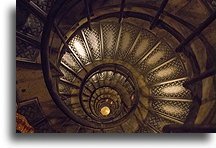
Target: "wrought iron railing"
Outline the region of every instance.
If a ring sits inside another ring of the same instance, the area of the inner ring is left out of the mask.
[[[83,126],[102,129],[106,128],[110,128],[115,125],[113,120],[122,118],[130,112],[120,110],[124,113],[122,114],[114,113],[107,117],[102,116],[99,110],[104,102],[99,102],[106,99],[92,98],[92,91],[101,87],[100,80],[93,82],[93,75],[99,77],[103,72],[107,75],[110,71],[114,73],[119,68],[113,69],[109,69],[109,63],[116,63],[120,60],[126,62],[130,65],[134,66],[146,79],[144,79],[152,93],[148,97],[151,102],[151,107],[147,107],[138,100],[138,108],[131,104],[133,110],[137,109],[142,117],[142,109],[145,108],[149,113],[145,118],[141,118],[137,113],[134,114],[139,125],[146,128],[146,131],[161,132],[164,125],[173,123],[184,124],[190,113],[191,105],[199,95],[203,87],[201,82],[193,86],[192,95],[189,90],[182,87],[216,74],[214,68],[208,70],[200,75],[200,65],[195,53],[188,44],[194,37],[199,35],[207,26],[215,20],[215,12],[197,28],[178,17],[166,11],[165,7],[168,1],[164,0],[159,7],[144,3],[136,3],[129,1],[114,2],[102,8],[96,6],[86,0],[73,2],[69,1],[57,1],[48,14],[38,7],[31,0],[30,2],[23,0],[24,5],[41,20],[45,22],[42,39],[42,44],[41,59],[43,68],[44,78],[48,89],[54,101],[67,116]],[[152,32],[156,28],[161,28],[173,36],[181,44],[174,49],[162,39],[158,39]],[[186,40],[183,35],[176,30],[175,27],[159,18],[162,15],[193,31]],[[124,79],[132,81],[125,88],[131,85],[133,92],[137,92],[137,88],[133,74],[129,75],[130,72],[123,70],[123,73],[118,72]],[[214,50],[202,34],[198,37],[206,47],[207,59],[214,59],[211,54]],[[126,6],[144,8],[158,12],[153,16],[146,13],[129,11]],[[39,41],[17,31],[17,36],[30,43],[39,48]],[[73,105],[71,100],[76,97],[79,98],[78,104],[80,104],[82,110],[80,114],[73,110]],[[149,22],[152,31],[145,27],[138,26],[129,19],[134,18],[135,22]],[[187,70],[182,60],[182,56],[174,51],[183,53],[189,61],[191,67]],[[175,112],[171,113],[162,109],[166,106],[173,107],[183,111],[180,113]],[[139,48],[146,44],[142,44],[144,39],[153,39],[148,41],[150,43],[146,50]],[[159,61],[151,65],[154,56],[162,56],[158,53],[165,53]],[[103,85],[104,89],[108,88],[117,92],[119,91],[108,85]],[[115,108],[122,109],[119,101],[115,101]],[[124,40],[129,32],[131,35],[130,39]],[[109,120],[113,121],[112,125],[104,122]],[[67,21],[69,16],[74,16],[70,22]],[[138,99],[137,93],[134,97],[137,101]],[[114,101],[112,96],[108,101]],[[105,59],[114,59],[109,62]],[[62,92],[62,89],[67,89],[67,91]],[[100,15],[99,11],[105,11]],[[124,45],[127,43],[131,44],[128,46]],[[186,71],[191,71],[190,75]],[[77,15],[76,11],[81,13]],[[193,75],[199,75],[193,78]],[[103,84],[106,81],[104,77]],[[86,110],[86,104],[89,105]],[[119,7],[119,11],[115,10]],[[169,91],[172,87],[172,92]],[[101,67],[96,70],[95,68]],[[122,95],[118,95],[122,98]]]

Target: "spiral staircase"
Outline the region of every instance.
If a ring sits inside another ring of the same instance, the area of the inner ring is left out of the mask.
[[[19,100],[23,95],[18,92],[17,102],[20,107],[19,112],[24,115],[38,132],[61,132],[84,133],[147,133],[176,132],[215,132],[215,93],[214,89],[215,59],[213,46],[206,36],[200,33],[215,20],[215,13],[207,2],[198,2],[208,10],[207,19],[198,18],[202,23],[196,27],[175,14],[179,14],[171,7],[178,6],[178,2],[171,2],[167,0],[159,1],[106,1],[100,0],[96,1],[73,1],[27,0],[19,0],[20,13],[19,17],[23,16],[23,21],[18,22],[17,33],[17,58],[18,66],[24,63],[31,69],[35,65],[42,65],[43,76],[46,86],[42,86],[41,90],[48,89],[50,96],[48,100],[38,98],[33,100],[27,99]],[[211,107],[202,104],[205,97],[210,101]],[[19,85],[19,76],[17,82],[17,90],[25,86]],[[182,12],[189,3],[178,10]],[[203,119],[203,110],[208,113]],[[198,51],[197,46],[201,47],[203,51]],[[33,80],[37,73],[31,76]],[[25,107],[31,104],[35,107]],[[34,117],[34,114],[42,114]],[[189,35],[185,37],[184,33]],[[206,82],[208,78],[212,79]]]

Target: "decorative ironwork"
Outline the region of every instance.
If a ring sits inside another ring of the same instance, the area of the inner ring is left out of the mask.
[[[41,110],[38,100],[34,98],[30,100],[22,102],[19,103],[18,106],[16,117],[17,117],[17,130],[23,133],[34,133],[32,132],[39,133],[44,133],[55,132],[57,131],[53,130],[45,116]]]
[[[148,127],[146,126],[140,125],[139,128],[135,133],[156,133]]]
[[[23,41],[28,43],[33,46],[39,49],[41,48],[41,44],[39,40],[35,39],[33,36],[24,34],[17,31],[16,34],[16,38],[17,38]]]
[[[116,46],[116,42],[114,41],[116,41],[118,37],[119,27],[120,25],[116,23],[102,23],[101,26],[102,26],[103,40],[103,44],[104,58],[110,58],[114,57],[115,50]]]
[[[61,71],[64,75],[62,78],[71,82],[73,82],[75,78],[76,77],[72,75],[67,69],[62,66],[60,66],[60,69]]]
[[[177,58],[170,61],[166,62],[158,67],[154,69],[150,72],[148,73],[146,77],[149,84],[154,84],[171,80],[186,77],[187,75],[186,70],[185,70],[183,65],[179,58]]]
[[[60,81],[58,84],[59,93],[62,94],[69,94],[67,95],[74,94],[72,93],[76,90],[74,88],[70,87],[71,86]]]
[[[83,29],[84,34],[86,38],[87,43],[92,54],[94,60],[100,60],[102,59],[101,50],[100,52],[101,44],[100,34],[99,25],[97,24],[93,25],[91,25],[92,29],[91,30],[88,28]]]
[[[61,59],[61,63],[63,63],[71,69],[77,76],[79,73],[83,74],[80,70],[90,63],[96,60],[111,59],[119,59],[136,66],[146,79],[147,85],[151,91],[151,97],[155,98],[152,102],[152,109],[144,120],[143,124],[145,129],[139,129],[144,132],[161,132],[164,125],[176,123],[175,120],[181,120],[180,124],[185,120],[190,108],[191,101],[187,101],[190,99],[190,91],[184,88],[182,85],[187,79],[187,74],[183,64],[180,59],[165,41],[160,40],[151,32],[129,23],[105,22],[91,24],[91,28],[82,28],[77,30],[69,44],[69,46],[73,54],[69,53],[68,49]],[[71,107],[73,103],[70,104],[71,99],[68,99],[66,105],[76,116],[72,115],[75,119],[80,118],[85,119],[86,122],[79,122],[83,125],[95,128],[109,128],[120,124],[115,122],[127,115],[130,109],[134,107],[132,102],[130,106],[122,99],[121,90],[116,90],[121,92],[118,96],[111,90],[120,85],[128,94],[130,101],[136,100],[135,92],[136,86],[133,79],[130,78],[129,74],[120,68],[118,64],[112,64],[106,63],[95,67],[91,70],[86,72],[86,74],[80,85],[80,93],[79,90],[74,91],[71,87],[75,78],[70,72],[70,70],[61,64],[60,68],[64,75],[58,82],[58,88],[60,93],[67,93],[77,99],[77,94],[79,91],[79,100],[76,100],[79,105]],[[103,116],[101,116],[100,110],[105,106],[111,109],[109,115],[112,115],[112,107],[106,105],[110,100],[114,101],[113,105],[118,104],[118,109],[121,109],[121,113],[117,117],[117,114],[107,122]],[[110,89],[105,88],[95,91],[100,87],[107,87]],[[66,38],[62,37],[62,41],[64,42]],[[82,37],[78,35],[82,32]],[[117,103],[117,100],[123,100]],[[111,64],[113,68],[109,68]]]
[[[164,83],[166,84],[161,84],[154,86],[151,88],[151,92],[154,98],[155,97],[165,97],[174,98],[172,97],[177,98],[190,98],[190,91],[187,89],[183,87],[183,83],[187,80],[175,80],[175,81]]]
[[[160,112],[166,114],[179,120],[184,122],[189,112],[190,107],[191,103],[191,102],[175,101],[156,100],[152,100],[152,107],[156,112]]]
[[[105,58],[115,58],[114,54],[116,49],[116,58],[127,61],[133,64],[137,63],[145,77],[148,84],[150,84],[152,96],[158,98],[163,98],[176,99],[172,101],[155,99],[153,108],[156,114],[160,114],[156,117],[149,117],[150,119],[145,118],[148,121],[154,120],[167,123],[163,125],[169,124],[169,120],[174,123],[183,123],[176,121],[185,119],[187,113],[182,113],[182,118],[174,112],[172,113],[163,111],[162,108],[166,105],[156,104],[155,101],[160,101],[175,102],[174,105],[182,99],[189,98],[191,93],[183,87],[182,84],[186,79],[187,74],[181,61],[167,43],[162,40],[158,42],[156,36],[148,31],[143,29],[140,32],[140,28],[128,23],[122,23],[122,24],[108,22],[99,24],[92,24],[92,30],[85,28],[81,30],[84,40],[76,34],[69,43],[70,48],[76,55],[78,59],[85,65],[90,62],[89,54],[95,60],[102,60],[103,53]],[[103,71],[103,67],[93,72],[89,72],[88,74],[92,73],[88,80],[85,80],[88,76],[84,79],[82,83],[86,82],[85,84],[81,84],[82,89],[80,97],[80,105],[79,109],[75,110],[75,114],[90,121],[98,120],[99,115],[101,119],[105,119],[98,110],[97,110],[104,99],[111,99],[115,101],[120,100],[108,89],[101,89],[98,91],[94,92],[94,90],[102,86],[115,86],[120,84],[122,86],[126,89],[129,95],[134,95],[134,86],[127,74],[123,75],[115,67],[111,70],[107,69]],[[74,79],[68,70],[68,68],[64,69],[61,69],[65,76],[60,79],[65,84],[59,83],[59,90],[61,94],[76,94],[71,87]],[[63,57],[61,62],[77,73],[80,71],[75,69],[74,70],[75,64],[71,65],[73,56],[66,52]],[[154,124],[149,130],[156,132],[161,131],[163,124],[159,123],[161,127],[157,127],[154,130]],[[110,38],[107,37],[110,33],[114,39],[119,38],[119,43],[109,42]],[[70,98],[66,103],[70,107]],[[184,104],[190,104],[190,101],[184,101]],[[189,106],[185,105],[186,111],[189,110]],[[150,126],[151,123],[146,123],[146,126]],[[118,118],[124,117],[123,113]],[[118,30],[121,24],[122,26],[118,32]],[[126,57],[125,53],[130,53]],[[102,32],[102,36],[98,35]],[[126,42],[124,39],[128,37]],[[129,44],[124,45],[125,42]],[[126,108],[126,113],[128,112]]]
[[[152,48],[154,44],[157,40],[156,36],[152,33],[147,30],[143,29],[142,29],[141,33],[137,42],[132,51],[131,50],[127,58],[125,59],[132,64],[135,64],[136,61],[151,48]]]
[[[130,86],[136,84],[127,81],[133,81],[133,80],[132,76],[128,70],[127,71],[125,67],[115,64],[116,69],[111,68],[114,66],[113,64],[106,64],[104,65],[100,65],[91,70],[85,77],[82,82],[81,87],[79,98],[81,107],[85,113],[88,118],[90,118],[89,121],[95,121],[109,124],[113,126],[118,123],[118,125],[121,120],[126,120],[129,115],[131,114],[133,109],[135,109],[136,102],[137,98],[137,90],[133,90],[137,87],[135,86]],[[105,106],[110,107],[110,111],[109,115],[105,116],[101,115],[100,109],[104,107]],[[121,109],[122,111],[123,104],[120,102],[124,102],[123,99],[126,99],[129,104],[127,111],[122,114]],[[131,101],[131,97],[124,97],[122,96],[123,92],[128,94],[130,96],[133,92],[134,97]],[[92,92],[86,88],[90,88],[90,82],[94,82],[92,83],[97,84],[99,85],[95,85],[95,88],[92,87]],[[119,89],[116,85],[123,85],[126,90],[123,91]],[[110,82],[107,86],[106,83],[101,83],[102,81],[106,81],[108,78]],[[123,80],[123,82],[128,82],[128,85],[125,86],[125,83],[119,82]],[[85,94],[89,94],[90,92],[90,96],[83,95]],[[127,88],[129,88],[131,92],[128,92]],[[112,120],[111,124],[107,121]],[[110,72],[110,71],[115,71],[111,73]],[[108,75],[111,74],[111,77]],[[126,77],[128,77],[127,79],[126,81]]]
[[[61,61],[63,63],[69,67],[75,72],[77,72],[81,70],[81,68],[79,64],[77,63],[75,59],[71,53],[66,52],[62,58]]]
[[[77,56],[84,65],[86,65],[90,63],[91,62],[89,57],[88,55],[87,48],[84,42],[81,38],[81,37],[77,35],[68,43],[70,44],[68,44],[71,49]]]
[[[168,60],[174,57],[175,55],[174,51],[173,51],[167,43],[163,41],[163,42],[156,47],[155,50],[154,50],[149,54],[148,55],[148,56],[139,63],[138,62],[138,67],[140,68],[142,73],[144,74],[148,71],[162,64]]]
[[[120,37],[119,46],[116,54],[117,54],[116,58],[123,60],[124,56],[125,58],[125,53],[128,52],[128,51],[132,46],[135,41],[137,36],[138,36],[140,30],[141,29],[131,24],[127,23],[122,23],[122,29]]]
[[[42,113],[37,99],[31,99],[33,100],[26,101],[19,103],[17,112],[22,115],[25,116],[28,121],[30,125],[34,126],[35,124],[36,123],[44,118],[44,117],[43,113]]]
[[[19,31],[24,34],[29,34],[39,39],[40,39],[43,29],[43,25],[44,25],[39,19],[32,14],[31,13],[28,17],[26,22],[23,27]]]
[[[56,0],[30,0],[32,1],[43,10],[48,13],[52,6]]]
[[[161,116],[155,114],[149,113],[148,114],[146,118],[146,124],[150,125],[151,127],[155,127],[153,128],[161,132],[164,126],[167,125],[171,124],[175,124],[175,122],[171,121],[161,117]]]
[[[36,62],[37,57],[39,54],[39,49],[36,48],[26,42],[23,41],[19,39],[16,39],[16,57],[19,58],[23,58],[27,61]]]

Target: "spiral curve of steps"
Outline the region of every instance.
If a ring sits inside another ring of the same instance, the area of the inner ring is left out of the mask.
[[[179,2],[165,0],[152,3],[148,1],[97,1],[79,0],[75,1],[67,0],[60,1],[50,0],[21,0],[18,1],[16,41],[17,46],[16,59],[20,66],[17,71],[18,112],[25,116],[34,127],[36,132],[84,133],[152,133],[171,132],[165,128],[171,128],[191,127],[196,129],[198,124],[204,125],[209,124],[214,114],[212,110],[215,96],[213,88],[214,76],[210,77],[208,75],[214,72],[214,50],[209,31],[213,28],[202,21],[205,19],[209,21],[215,19],[215,13],[207,12],[206,5],[198,1],[188,1],[186,8]],[[196,35],[190,42],[181,46],[197,29],[205,24],[206,30],[200,36]],[[206,11],[206,15],[195,17],[198,10]],[[189,9],[190,14],[194,17],[192,22],[190,17],[183,14]],[[157,14],[164,5],[165,9],[157,19]],[[197,9],[190,6],[203,6]],[[173,11],[174,6],[179,12]],[[164,2],[168,2],[166,7]]]
[[[181,85],[188,79],[187,72],[180,57],[169,45],[165,40],[157,38],[157,36],[149,30],[131,23],[126,20],[120,24],[116,21],[101,20],[103,21],[91,23],[91,29],[85,26],[78,29],[67,42],[68,48],[63,46],[59,67],[62,74],[56,82],[56,85],[60,98],[70,112],[77,118],[81,120],[82,127],[92,129],[98,129],[104,132],[114,131],[123,132],[162,132],[163,126],[171,124],[184,124],[190,109],[192,101],[190,91]],[[103,116],[100,111],[103,106],[108,106],[112,113],[110,116]]]

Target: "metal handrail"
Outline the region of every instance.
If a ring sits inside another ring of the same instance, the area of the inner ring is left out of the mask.
[[[46,51],[42,51],[42,53],[45,53],[42,56],[42,60],[44,64],[45,62],[45,65],[47,65],[42,67],[46,67],[46,68],[43,68],[43,72],[45,76],[45,77],[44,76],[46,83],[46,84],[50,92],[51,93],[55,93],[50,95],[54,96],[52,97],[54,98],[58,98],[58,95],[54,94],[57,93],[53,90],[52,84],[52,80],[49,78],[51,78],[50,73],[50,71],[46,69],[48,66],[49,68],[49,63],[43,58],[46,57],[44,58],[49,58],[47,50]],[[43,49],[47,49],[48,38],[45,37],[48,37],[50,32],[49,31],[52,25],[52,21],[51,20],[53,19],[50,19],[49,15],[51,16],[49,13],[48,18],[48,22],[45,24],[48,24],[47,26],[45,25],[45,29],[46,27],[48,31],[44,33],[43,34],[43,38],[42,43],[43,47],[46,47]],[[160,26],[163,27],[164,27],[169,30],[170,29],[171,29],[170,32],[174,31],[173,30],[177,32],[175,29],[170,28],[170,26],[166,25],[167,24],[163,22],[160,19]],[[56,99],[53,100],[55,100],[54,103],[55,101],[65,113],[66,111],[66,114],[70,117],[74,117],[70,115],[68,115],[70,113],[66,110],[62,109],[63,106],[64,108],[64,105],[60,105],[59,104],[59,103],[61,104],[61,101],[56,101]],[[129,16],[131,16],[132,13],[131,12],[127,12],[125,13]],[[146,17],[148,21],[152,20],[151,16],[150,18]],[[76,120],[79,122],[81,122],[81,119],[80,121],[76,118],[73,119]],[[175,34],[176,36],[174,37],[179,37],[179,35]],[[164,25],[161,25],[161,22],[162,24],[164,23]],[[179,39],[181,40],[180,38],[182,38],[181,36]],[[47,76],[49,77],[45,78],[46,76]],[[54,7],[53,10],[55,10]],[[139,15],[138,16],[139,18]],[[47,27],[48,26],[50,27]]]

